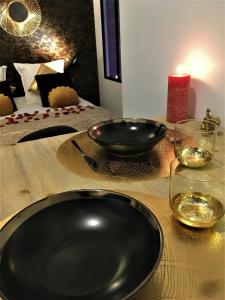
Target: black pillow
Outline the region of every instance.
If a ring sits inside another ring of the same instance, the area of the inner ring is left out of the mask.
[[[17,109],[16,105],[14,101],[10,86],[8,82],[9,81],[4,81],[0,82],[0,93],[5,95],[6,96],[7,96],[11,99],[13,107],[13,110],[16,111]]]
[[[37,83],[41,98],[43,108],[44,107],[49,107],[50,105],[48,99],[48,95],[51,90],[59,86],[67,86],[73,88],[72,80],[70,74],[68,73],[53,73],[55,74],[36,75],[35,78]]]
[[[7,65],[6,80],[8,81],[10,85],[16,87],[15,91],[12,94],[14,98],[16,97],[20,97],[25,96],[25,93],[21,78],[20,74],[18,72],[12,63],[8,64]]]

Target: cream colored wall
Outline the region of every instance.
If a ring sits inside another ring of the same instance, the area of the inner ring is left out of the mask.
[[[103,52],[102,43],[102,34],[101,19],[100,4],[100,0],[93,0],[94,6],[95,22],[96,40],[97,48],[98,70],[99,81],[100,99],[101,106],[102,106],[110,110],[119,116],[119,117],[122,116],[122,87],[121,83],[118,83],[104,78]]]
[[[187,70],[192,75],[191,88],[196,97],[195,104],[191,117],[202,117],[207,107],[211,108],[216,115],[225,118],[225,78],[224,74],[225,62],[225,31],[225,1],[221,0],[120,0],[120,20],[122,75],[122,84],[104,79],[101,29],[100,0],[94,0],[98,63],[100,88],[101,105],[123,116],[148,117],[166,115],[168,74],[175,72],[177,65],[184,64]],[[191,69],[191,60],[197,62],[202,68],[200,75]]]
[[[174,72],[178,64],[183,64],[192,76],[191,86],[196,94],[196,109],[192,117],[202,117],[207,107],[212,108],[215,114],[225,119],[225,97],[224,93],[225,83],[224,77],[225,55],[225,1],[215,0],[120,0],[120,7],[122,66],[123,87],[122,92],[124,116],[134,116],[149,117],[166,113],[167,95],[167,78],[169,73]]]

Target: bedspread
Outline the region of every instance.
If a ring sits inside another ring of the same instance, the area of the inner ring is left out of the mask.
[[[116,117],[113,113],[101,107],[95,106],[82,106],[80,105],[76,106],[72,106],[68,108],[46,109],[46,111],[41,113],[38,110],[33,113],[14,114],[0,121],[0,145],[15,144],[21,138],[25,135],[37,130],[51,126],[58,125],[67,125],[73,127],[79,131],[83,131],[88,129],[91,126],[98,122]]]

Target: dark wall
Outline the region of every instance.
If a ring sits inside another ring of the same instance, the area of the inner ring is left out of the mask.
[[[31,35],[27,37],[15,37],[7,33],[0,28],[0,65],[9,64],[16,62],[31,63],[48,61],[63,58],[66,64],[73,76],[74,84],[80,96],[96,104],[99,104],[99,92],[98,83],[97,60],[94,21],[93,4],[93,0],[38,0],[42,14],[42,20],[39,28]],[[77,56],[77,62],[73,65],[70,64],[76,54]]]

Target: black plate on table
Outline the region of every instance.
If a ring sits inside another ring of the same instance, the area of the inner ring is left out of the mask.
[[[152,120],[140,118],[123,118],[121,119],[115,119],[103,121],[94,125],[89,128],[87,132],[89,137],[106,151],[111,154],[116,156],[127,157],[131,156],[140,155],[147,152],[152,148],[164,138],[166,134],[167,128],[164,124]]]
[[[79,190],[58,194],[39,201],[23,210],[8,222],[0,232],[0,294],[4,299],[13,300],[114,300],[127,299],[135,293],[144,285],[154,272],[158,265],[161,257],[163,245],[163,234],[159,223],[151,211],[138,201],[125,195],[105,190]]]

